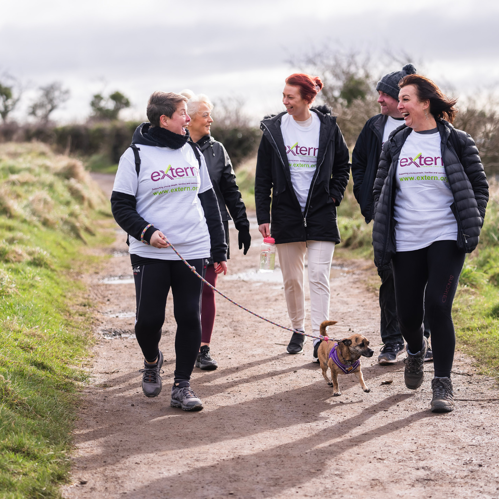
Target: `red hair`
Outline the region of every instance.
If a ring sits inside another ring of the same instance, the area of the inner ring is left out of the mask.
[[[301,73],[295,73],[288,77],[285,81],[286,84],[299,87],[301,97],[309,103],[311,103],[323,87],[323,84],[320,78],[316,76],[313,76]]]

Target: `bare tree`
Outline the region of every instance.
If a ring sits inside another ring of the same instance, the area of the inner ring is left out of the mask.
[[[49,120],[51,114],[69,99],[70,95],[70,89],[64,89],[61,82],[52,82],[54,83],[39,87],[39,95],[36,101],[31,104],[28,111],[28,114],[38,119],[42,122],[47,123]]]

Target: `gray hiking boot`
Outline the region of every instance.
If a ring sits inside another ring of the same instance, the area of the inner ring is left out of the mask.
[[[407,348],[407,358],[404,360],[405,364],[405,369],[404,376],[406,387],[414,390],[420,387],[424,378],[424,368],[423,366],[428,346],[427,339],[423,336],[423,346],[419,352],[415,354],[411,354]]]
[[[451,379],[447,377],[435,378],[432,381],[433,398],[431,404],[431,411],[437,413],[450,412],[454,410],[453,389]]]
[[[174,384],[172,388],[171,399],[171,407],[180,408],[185,411],[199,411],[203,409],[203,405],[201,401],[195,394],[191,388],[188,381],[182,381]]]
[[[210,352],[210,346],[206,345],[201,346],[201,347],[196,360],[195,367],[199,368],[203,370],[207,370],[209,371],[216,370],[218,366],[217,362],[211,357]]]
[[[142,388],[144,393],[146,397],[157,397],[160,393],[162,389],[162,382],[160,374],[164,359],[161,351],[159,351],[158,359],[157,364],[151,366],[144,361],[144,369],[140,370],[141,373],[143,373]]]

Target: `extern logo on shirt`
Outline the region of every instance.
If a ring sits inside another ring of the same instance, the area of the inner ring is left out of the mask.
[[[413,158],[409,157],[400,159],[400,167],[410,166],[413,164],[418,168],[425,166],[443,166],[442,157],[424,156],[420,153]]]
[[[293,146],[286,145],[286,153],[287,155],[291,153],[295,156],[301,155],[304,156],[317,156],[318,148],[311,147],[299,146],[298,142],[297,141]]]
[[[181,167],[173,168],[169,164],[165,171],[162,170],[156,171],[151,174],[151,180],[155,182],[168,178],[171,180],[182,177],[188,177],[190,176],[195,177],[199,176],[199,169],[192,167]]]

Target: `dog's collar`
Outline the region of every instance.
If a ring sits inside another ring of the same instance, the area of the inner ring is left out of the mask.
[[[349,374],[354,371],[358,368],[360,364],[360,360],[356,360],[353,364],[349,365],[346,365],[340,361],[338,355],[337,351],[338,343],[335,343],[329,354],[329,357],[345,374]]]

